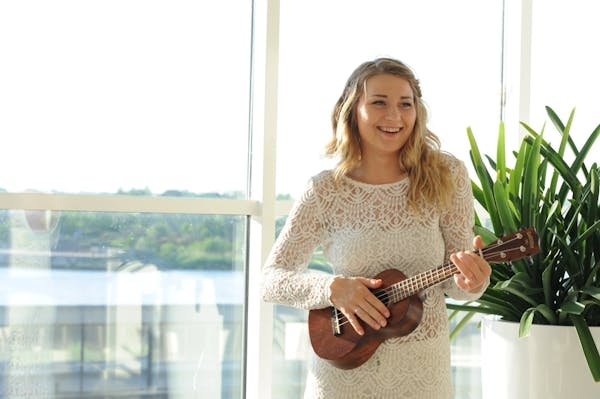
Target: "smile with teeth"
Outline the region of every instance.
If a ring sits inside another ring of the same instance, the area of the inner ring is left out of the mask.
[[[399,132],[400,130],[400,128],[384,127],[379,127],[380,130],[386,133],[394,134]]]

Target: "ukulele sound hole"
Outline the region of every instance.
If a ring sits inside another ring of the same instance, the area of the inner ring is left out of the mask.
[[[387,289],[381,288],[373,290],[373,294],[385,305],[388,307],[391,305],[391,295],[388,291]]]

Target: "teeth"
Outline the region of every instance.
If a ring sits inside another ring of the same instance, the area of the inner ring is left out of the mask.
[[[399,132],[400,129],[398,128],[387,128],[383,127],[380,129],[388,133],[395,133]]]

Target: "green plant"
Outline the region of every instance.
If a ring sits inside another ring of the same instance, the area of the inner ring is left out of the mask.
[[[565,125],[551,108],[546,107],[547,114],[560,136],[557,145],[544,139],[544,128],[539,134],[522,121],[526,134],[518,150],[514,153],[514,166],[507,166],[504,125],[500,123],[496,158],[482,157],[471,128],[467,131],[471,148],[471,158],[478,180],[472,182],[475,200],[483,209],[480,216],[476,211],[476,232],[488,242],[524,227],[534,227],[539,235],[541,252],[533,257],[508,264],[494,263],[489,286],[478,301],[462,304],[448,303],[448,308],[456,312],[467,312],[467,318],[477,313],[497,315],[503,320],[520,322],[519,336],[527,336],[533,324],[573,325],[576,329],[594,380],[600,382],[600,355],[590,332],[589,326],[600,326],[600,208],[599,201],[600,171],[597,163],[586,164],[586,159],[600,133],[600,125],[594,130],[581,148],[577,148],[570,134],[575,109],[571,113]]]

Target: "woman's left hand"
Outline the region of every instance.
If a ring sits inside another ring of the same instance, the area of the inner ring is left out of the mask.
[[[472,251],[460,251],[450,255],[450,259],[461,272],[454,275],[454,279],[456,283],[462,290],[473,293],[481,291],[484,286],[488,284],[491,273],[491,268],[488,262],[477,253]],[[473,241],[473,245],[477,249],[483,248],[483,242],[480,236],[476,236]]]

